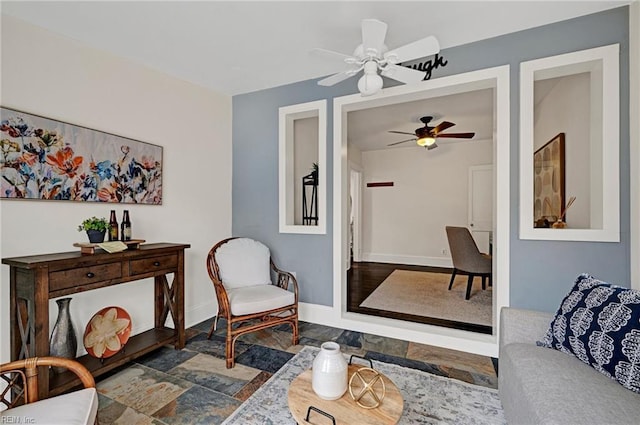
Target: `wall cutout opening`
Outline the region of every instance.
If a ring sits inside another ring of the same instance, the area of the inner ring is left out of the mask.
[[[279,108],[279,233],[295,233],[322,234],[326,233],[326,119],[326,100],[312,102]]]

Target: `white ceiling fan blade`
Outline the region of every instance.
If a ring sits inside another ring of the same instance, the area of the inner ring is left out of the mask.
[[[317,82],[317,84],[323,86],[331,86],[336,84],[344,80],[345,80],[354,75],[354,73],[351,69],[347,71],[343,71],[332,75]]]
[[[381,55],[387,30],[387,24],[381,21],[374,19],[364,19],[362,22],[362,29],[363,51],[366,55],[370,54],[374,54],[381,59]],[[375,51],[375,53],[371,52]]]
[[[389,78],[399,81],[406,84],[410,84],[417,83],[423,80],[426,74],[424,71],[420,71],[398,65],[394,65],[390,64],[382,71],[382,75]]]
[[[321,48],[313,48],[310,53],[316,56],[326,58],[333,60],[337,60],[348,63],[349,60],[354,59],[352,56],[337,52]]]
[[[433,55],[440,51],[440,47],[437,40],[433,35],[425,38],[408,44],[392,50],[388,52],[384,55],[385,59],[392,61],[394,63],[400,63],[408,61]]]

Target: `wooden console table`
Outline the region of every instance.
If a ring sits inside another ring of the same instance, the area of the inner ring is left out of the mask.
[[[94,376],[98,376],[164,345],[173,344],[176,349],[183,349],[185,344],[184,311],[184,251],[190,244],[156,243],[143,245],[136,249],[111,254],[101,252],[91,255],[84,255],[79,251],[9,258],[2,259],[2,263],[10,266],[10,297],[11,361],[36,356],[47,356],[49,352],[49,299],[147,278],[154,277],[154,328],[130,338],[123,351],[102,361],[87,354],[76,359],[91,371]],[[39,374],[39,399],[62,393],[81,383],[72,373],[53,374],[42,367]],[[170,312],[175,328],[166,328],[165,323]],[[173,272],[173,282],[169,284],[167,276]]]

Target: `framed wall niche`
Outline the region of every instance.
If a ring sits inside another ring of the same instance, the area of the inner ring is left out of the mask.
[[[606,46],[524,62],[520,66],[520,239],[619,242],[619,202],[619,44]],[[534,163],[535,152],[560,133],[564,133],[565,159],[564,199],[552,215],[565,210],[567,199],[576,198],[564,218],[567,228],[536,228],[535,168]]]
[[[279,233],[314,234],[326,234],[326,100],[304,103],[279,108]]]

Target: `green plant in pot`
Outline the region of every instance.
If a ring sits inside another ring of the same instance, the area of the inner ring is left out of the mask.
[[[104,218],[98,218],[94,216],[90,218],[85,219],[78,227],[78,231],[85,231],[91,243],[102,243],[106,232],[110,226],[108,221]]]

